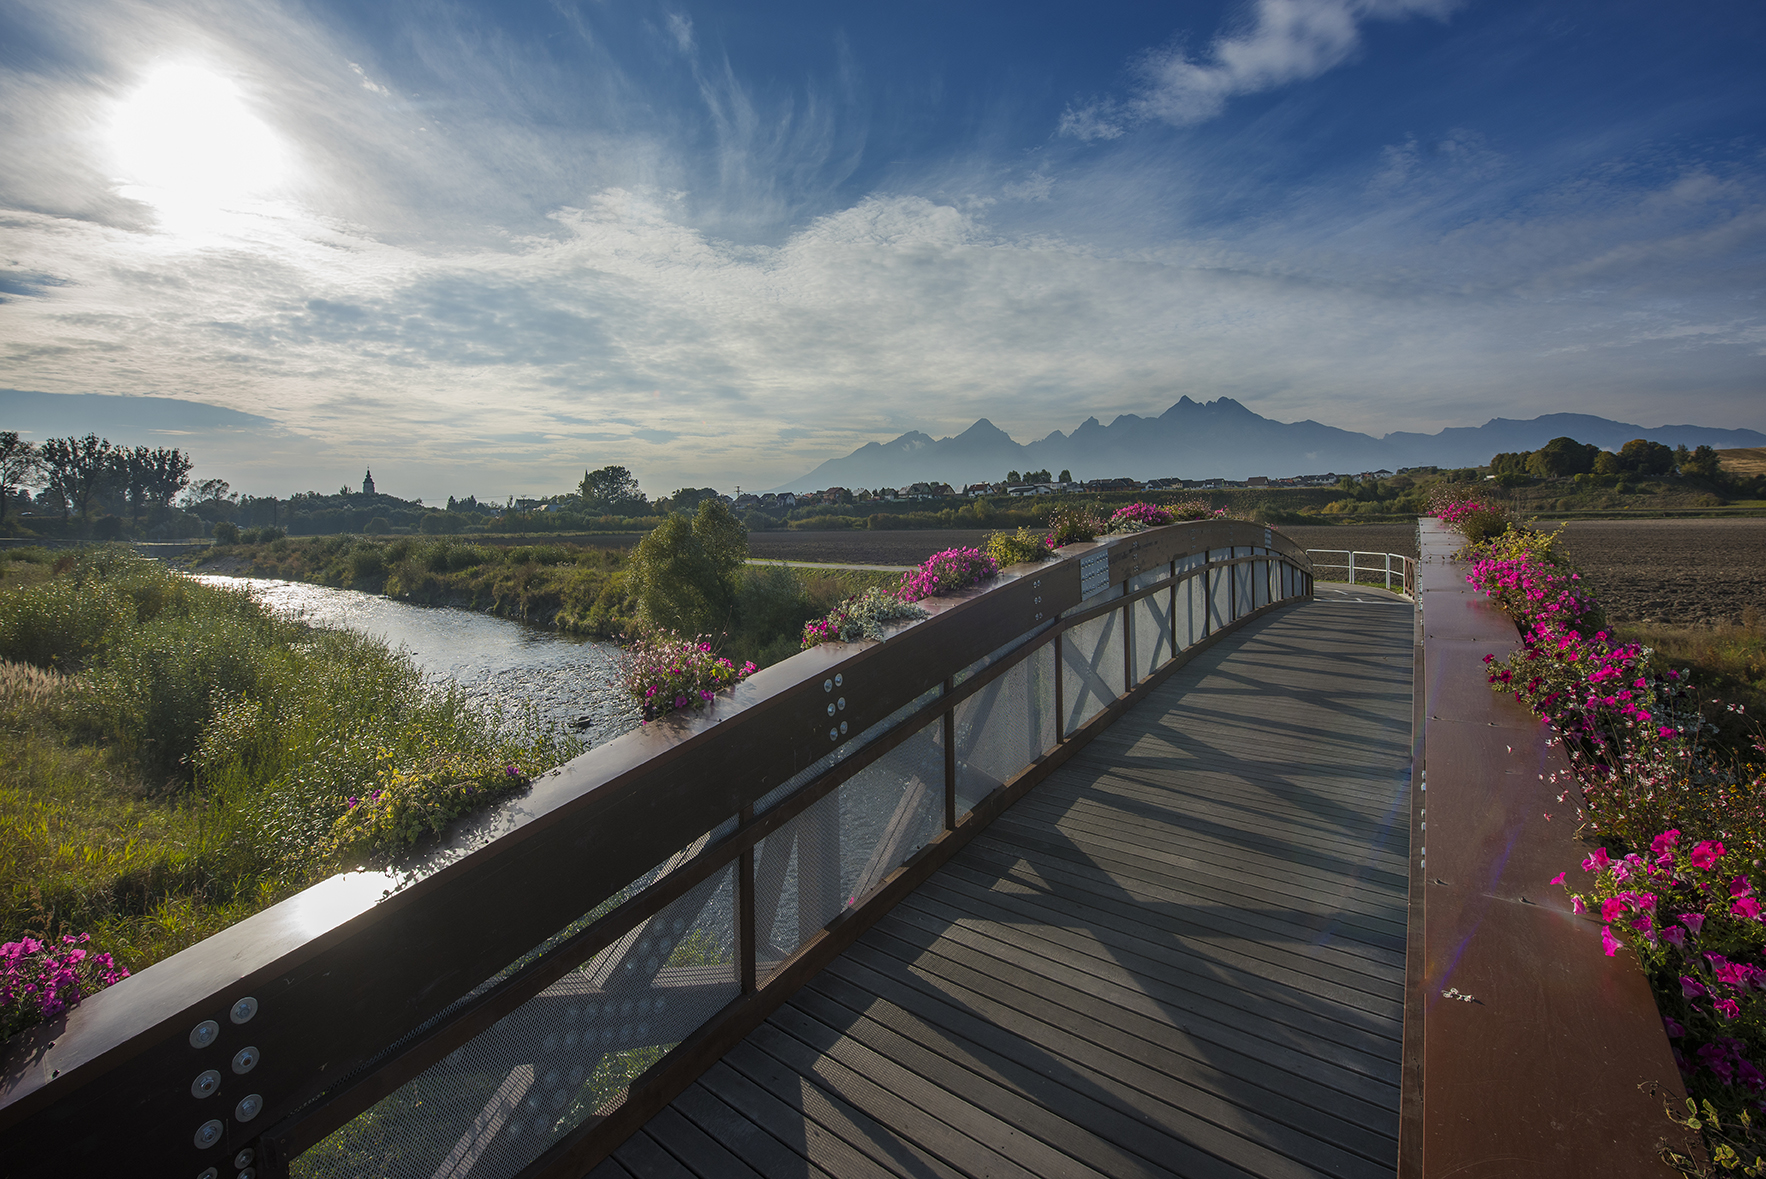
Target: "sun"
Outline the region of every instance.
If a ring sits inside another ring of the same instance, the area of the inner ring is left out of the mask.
[[[165,64],[154,69],[136,91],[120,103],[105,133],[122,191],[182,219],[228,209],[244,201],[270,196],[287,180],[292,157],[282,137],[252,111],[235,82],[221,74],[194,64]]]

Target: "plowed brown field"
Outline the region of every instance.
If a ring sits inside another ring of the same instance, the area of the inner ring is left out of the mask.
[[[1747,604],[1766,611],[1766,519],[1575,520],[1567,524],[1560,543],[1566,557],[1583,571],[1613,621],[1643,621],[1679,625],[1710,625],[1739,621]]]

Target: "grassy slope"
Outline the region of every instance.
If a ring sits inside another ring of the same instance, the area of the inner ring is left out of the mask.
[[[329,838],[351,795],[365,795],[403,768],[515,764],[535,774],[575,753],[575,742],[505,735],[455,696],[426,689],[410,661],[370,639],[270,618],[244,595],[190,583],[149,561],[113,554],[37,562],[12,554],[0,566],[0,939],[83,930],[132,970],[162,958],[346,865]]]

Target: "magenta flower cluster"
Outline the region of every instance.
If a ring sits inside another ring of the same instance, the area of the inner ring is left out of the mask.
[[[85,997],[128,976],[129,971],[116,965],[109,953],[91,954],[87,949],[89,934],[63,935],[58,943],[27,937],[0,945],[0,1038],[6,1038],[75,1006]]]
[[[914,602],[939,594],[952,592],[973,586],[996,577],[1000,567],[995,559],[975,547],[958,547],[933,554],[919,567],[904,574],[895,597],[904,602]]]
[[[1505,661],[1485,656],[1490,683],[1510,692],[1579,745],[1578,752],[1607,765],[1635,745],[1678,740],[1687,725],[1688,700],[1679,673],[1670,670],[1664,684],[1649,674],[1642,645],[1617,641],[1607,630],[1598,628],[1600,609],[1577,575],[1535,550],[1499,541],[1473,563],[1468,581],[1500,604],[1522,630],[1523,647]]]
[[[1720,839],[1687,840],[1678,829],[1669,829],[1652,838],[1648,854],[1630,853],[1618,858],[1598,847],[1581,865],[1592,876],[1590,892],[1571,894],[1574,911],[1599,916],[1604,947],[1609,957],[1629,945],[1657,982],[1656,992],[1677,1064],[1690,1085],[1702,1080],[1745,1090],[1756,1109],[1766,1110],[1766,1076],[1750,1054],[1749,1040],[1758,1045],[1766,1010],[1766,970],[1759,965],[1762,942],[1766,942],[1766,914],[1751,880]]]
[[[733,662],[714,653],[708,636],[685,638],[666,631],[635,639],[622,648],[620,659],[621,680],[626,691],[641,708],[646,722],[675,711],[701,708],[714,699],[717,692],[741,682],[757,670],[751,661],[738,668]]]
[[[1171,524],[1174,518],[1168,509],[1147,502],[1134,502],[1118,509],[1109,517],[1107,531],[1111,532],[1136,531]]]
[[[1430,504],[1432,514],[1450,527],[1460,528],[1468,521],[1483,515],[1492,513],[1501,514],[1503,510],[1500,506],[1489,504],[1469,496],[1464,497],[1450,496]]]

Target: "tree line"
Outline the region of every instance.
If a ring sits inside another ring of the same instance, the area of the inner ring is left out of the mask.
[[[16,488],[29,484],[38,486],[61,505],[64,521],[75,511],[83,518],[89,515],[94,502],[109,494],[123,493],[130,508],[132,522],[138,522],[144,507],[169,506],[176,495],[189,486],[193,459],[176,447],[116,446],[92,433],[83,437],[51,438],[38,445],[20,437],[16,431],[0,431],[0,503],[11,504]]]
[[[1564,436],[1553,439],[1536,451],[1498,453],[1490,460],[1490,473],[1499,478],[1566,478],[1581,474],[1612,476],[1631,475],[1659,477],[1677,473],[1688,478],[1715,480],[1720,472],[1720,459],[1715,449],[1705,444],[1690,451],[1684,444],[1672,449],[1665,444],[1640,438],[1626,442],[1616,453]]]

